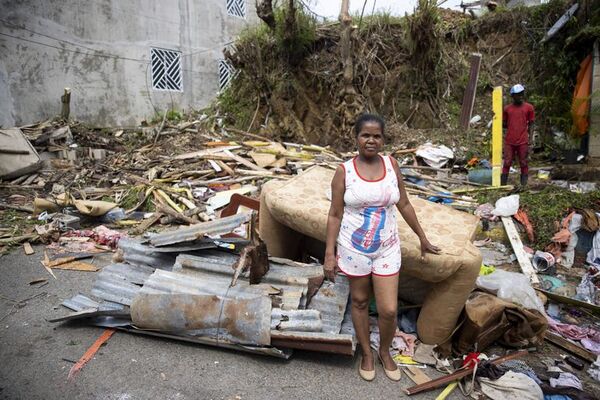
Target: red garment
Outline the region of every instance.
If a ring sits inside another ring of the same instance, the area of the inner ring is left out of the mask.
[[[508,174],[511,166],[512,166],[515,153],[519,160],[521,174],[528,175],[528,163],[527,158],[528,156],[529,146],[527,143],[518,145],[512,145],[505,142],[504,151],[504,155],[502,173],[504,174]]]
[[[534,113],[534,108],[530,103],[524,102],[520,105],[510,104],[504,108],[503,117],[503,121],[507,131],[505,141],[506,144],[516,145],[527,144],[529,140],[528,130],[529,124],[533,122],[535,118]]]

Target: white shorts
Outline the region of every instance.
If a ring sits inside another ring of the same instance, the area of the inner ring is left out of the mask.
[[[349,277],[362,277],[370,275],[381,276],[391,276],[399,273],[401,265],[401,253],[400,242],[396,243],[383,251],[375,255],[368,255],[354,251],[348,249],[339,245],[337,247],[337,261],[338,267],[343,273]]]

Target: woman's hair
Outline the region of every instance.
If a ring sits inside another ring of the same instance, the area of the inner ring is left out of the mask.
[[[383,135],[384,134],[385,122],[383,118],[376,114],[364,113],[359,116],[356,121],[354,127],[355,135],[358,136],[364,124],[368,122],[375,122],[379,124]]]

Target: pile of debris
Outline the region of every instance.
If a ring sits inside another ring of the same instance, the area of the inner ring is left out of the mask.
[[[92,298],[80,293],[62,304],[76,313],[52,321],[84,319],[94,325],[230,348],[280,357],[288,358],[294,348],[315,350],[350,355],[354,353],[355,344],[348,306],[349,286],[348,279],[341,275],[335,283],[323,282],[323,269],[321,264],[305,264],[283,259],[267,259],[266,249],[246,262],[245,257],[248,241],[240,237],[228,238],[222,237],[250,220],[250,214],[237,214],[232,216],[150,236],[145,240],[121,239],[118,245],[117,262],[106,266],[99,273],[91,292]]]

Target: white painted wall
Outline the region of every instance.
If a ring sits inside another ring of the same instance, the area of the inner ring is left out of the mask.
[[[71,116],[76,119],[100,126],[132,126],[154,115],[156,109],[162,111],[171,106],[179,110],[199,109],[208,105],[218,91],[217,61],[222,58],[223,45],[232,40],[246,25],[258,23],[253,0],[246,0],[246,19],[227,15],[226,0],[58,0],[50,1],[28,0],[0,0],[0,125],[7,127],[29,123],[60,114],[60,98],[64,87],[71,87]],[[149,63],[151,46],[182,51],[183,92],[167,92],[153,90]]]

